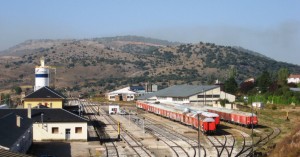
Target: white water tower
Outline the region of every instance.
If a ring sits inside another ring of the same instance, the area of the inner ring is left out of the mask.
[[[45,86],[49,86],[49,67],[45,65],[44,57],[43,56],[40,60],[41,65],[40,66],[36,66],[35,71],[35,82],[34,91],[36,91],[41,88]]]

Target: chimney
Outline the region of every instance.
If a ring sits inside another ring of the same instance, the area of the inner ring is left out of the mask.
[[[31,112],[32,112],[31,109],[31,104],[28,104],[28,114],[27,115],[30,120],[32,115]]]
[[[21,117],[17,115],[16,116],[16,123],[17,127],[21,127]]]

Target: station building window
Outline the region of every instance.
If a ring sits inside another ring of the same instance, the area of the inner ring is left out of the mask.
[[[82,127],[75,127],[75,133],[82,133]]]
[[[58,134],[59,132],[59,128],[57,127],[52,127],[52,134]]]

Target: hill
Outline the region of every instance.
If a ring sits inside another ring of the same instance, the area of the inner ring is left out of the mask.
[[[237,71],[237,80],[241,81],[247,78],[256,76],[265,70],[272,72],[276,71],[282,67],[288,68],[291,72],[300,73],[300,66],[279,62],[256,53],[249,53],[250,51],[241,48],[217,45],[210,43],[183,44],[148,38],[133,36],[124,36],[122,37],[100,38],[77,40],[29,40],[13,47],[1,53],[0,64],[1,81],[0,88],[10,88],[17,85],[34,85],[34,67],[39,64],[39,57],[45,56],[47,65],[55,66],[57,68],[56,73],[56,81],[54,81],[54,71],[51,72],[52,84],[55,82],[57,87],[62,89],[92,91],[100,91],[110,90],[114,88],[131,84],[137,84],[147,82],[157,83],[163,86],[186,83],[195,84],[211,84],[215,79],[225,80],[231,68]]]

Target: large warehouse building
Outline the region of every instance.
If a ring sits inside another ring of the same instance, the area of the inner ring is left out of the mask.
[[[215,102],[221,99],[226,99],[230,102],[234,102],[235,100],[235,96],[221,91],[220,86],[214,85],[201,86],[197,85],[175,85],[156,92],[147,94],[138,98],[139,100],[143,100],[166,103],[168,102],[177,103],[188,104],[188,103],[192,104],[207,105],[211,105]]]

